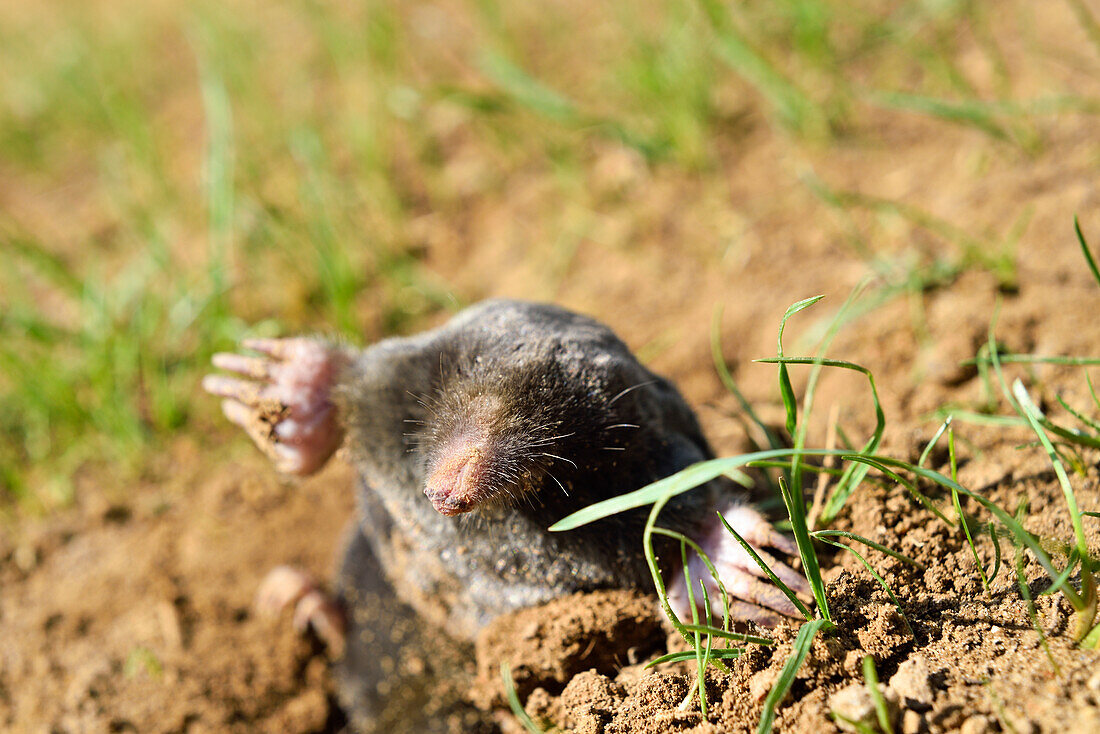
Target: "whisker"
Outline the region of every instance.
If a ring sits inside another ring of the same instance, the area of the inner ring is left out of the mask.
[[[608,402],[608,407],[612,405],[627,394],[639,388],[654,384],[656,384],[656,380],[649,380],[627,388],[621,391]]]
[[[560,480],[548,470],[544,470],[547,475],[555,481],[562,490],[566,497],[570,496],[568,492]]]
[[[558,438],[563,438],[574,434],[566,434],[565,436],[546,439],[541,439],[527,444],[527,448],[538,448],[550,446],[556,443]]]
[[[554,459],[557,459],[568,463],[572,465],[576,469],[578,468],[577,464],[573,461],[564,457],[548,453],[540,453],[539,455]]]

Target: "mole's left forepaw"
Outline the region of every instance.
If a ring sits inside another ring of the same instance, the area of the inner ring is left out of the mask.
[[[714,565],[725,589],[731,597],[730,614],[734,620],[752,621],[767,627],[775,626],[783,617],[800,618],[799,611],[786,595],[768,579],[765,573],[715,516],[702,537],[696,540]],[[798,551],[793,541],[775,530],[761,514],[747,505],[735,505],[723,512],[723,517],[752,547],[778,578],[799,596],[808,596],[809,586],[805,579],[785,563],[761,549],[767,546],[787,555],[793,555]],[[699,588],[700,581],[706,585],[712,616],[720,619],[724,612],[720,589],[709,570],[698,555],[689,551],[689,572],[694,585],[693,592],[697,605],[701,605],[703,596]],[[683,572],[679,571],[668,587],[669,602],[678,617],[686,621],[691,619],[691,605]]]
[[[244,341],[242,346],[264,355],[260,357],[229,353],[214,354],[214,367],[238,374],[245,379],[220,375],[207,375],[201,384],[208,393],[225,398],[222,410],[229,420],[245,429],[256,445],[273,460],[278,470],[292,474],[307,475],[318,471],[336,450],[342,440],[343,432],[330,397],[331,389],[349,355],[339,348],[322,340],[307,338],[255,339]]]
[[[295,629],[302,634],[311,629],[335,656],[341,655],[344,648],[346,632],[346,613],[340,602],[330,597],[308,573],[292,567],[280,566],[270,571],[258,589],[256,600],[256,608],[263,616],[276,616],[289,606],[294,605],[293,624]]]

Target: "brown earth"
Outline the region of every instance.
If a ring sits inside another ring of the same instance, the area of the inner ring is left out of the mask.
[[[1029,152],[975,130],[905,115],[869,112],[850,142],[819,150],[793,147],[760,120],[749,120],[743,137],[713,163],[729,180],[725,191],[701,187],[688,173],[644,166],[612,143],[588,152],[594,210],[578,213],[581,244],[565,258],[544,242],[532,212],[556,205],[542,171],[520,171],[502,190],[422,223],[427,265],[469,299],[493,295],[539,297],[584,310],[608,322],[657,369],[678,381],[722,454],[745,450],[746,435],[710,363],[707,327],[716,306],[723,306],[722,345],[744,392],[768,420],[779,421],[774,369],[748,360],[774,354],[777,321],[789,303],[822,292],[829,300],[792,323],[788,351],[865,276],[869,265],[849,243],[853,233],[873,239],[880,258],[957,256],[955,246],[909,220],[831,209],[797,182],[809,167],[832,186],[907,202],[994,242],[1024,213],[1014,288],[980,267],[924,291],[904,291],[846,327],[830,352],[873,370],[889,423],[883,452],[911,460],[937,427],[929,412],[947,403],[976,404],[985,399],[981,377],[957,363],[976,353],[1000,298],[999,338],[1008,350],[1084,356],[1100,354],[1100,291],[1081,261],[1070,229],[1074,213],[1100,243],[1100,128],[1093,117],[1064,114],[1037,119],[1042,148]],[[291,632],[288,622],[256,618],[251,602],[260,578],[273,565],[290,562],[325,577],[352,507],[350,471],[338,465],[303,483],[285,484],[228,428],[215,439],[180,437],[136,486],[117,487],[107,470],[78,477],[76,506],[47,518],[20,518],[0,534],[0,727],[12,731],[332,731],[341,727],[322,650]],[[1100,731],[1100,656],[1072,645],[1072,613],[1060,596],[1037,597],[1037,619],[1050,647],[1048,659],[1011,574],[1011,551],[987,595],[965,543],[898,487],[866,482],[836,523],[922,561],[922,572],[871,551],[867,555],[903,604],[909,627],[858,561],[849,555],[823,555],[838,632],[817,641],[776,721],[779,731],[835,731],[829,710],[845,697],[858,699],[862,657],[869,653],[898,708],[899,731]],[[748,731],[755,728],[763,698],[789,651],[794,628],[777,629],[775,649],[755,648],[708,682],[709,718],[681,705],[690,685],[685,667],[644,675],[638,665],[667,647],[668,635],[639,599],[600,595],[580,605],[560,603],[499,621],[479,647],[480,678],[470,697],[482,706],[500,706],[495,675],[502,657],[511,663],[530,712],[576,732]],[[1028,501],[1027,527],[1047,538],[1073,537],[1059,486],[1044,455],[1019,431],[961,426],[962,482],[1009,508]],[[865,383],[849,375],[829,375],[818,393],[812,441],[824,441],[823,421],[832,405],[854,441],[873,426]],[[1013,68],[1021,98],[1041,92],[1050,74],[1086,95],[1100,96],[1100,75],[1067,50],[1045,69]],[[1031,378],[1046,407],[1059,416],[1054,394],[1085,410],[1091,401],[1080,369],[1038,367],[1008,371]],[[1046,45],[1088,48],[1062,5],[1033,19]],[[1083,509],[1100,510],[1097,455],[1083,454],[1084,475],[1071,476]],[[1086,517],[1091,553],[1100,553],[1098,520]],[[1045,587],[1033,561],[1026,568],[1033,595]],[[993,564],[992,542],[978,540],[983,563]],[[646,638],[612,633],[622,628],[650,630]],[[500,712],[501,728],[516,731],[518,724]],[[454,159],[478,155],[472,141]]]

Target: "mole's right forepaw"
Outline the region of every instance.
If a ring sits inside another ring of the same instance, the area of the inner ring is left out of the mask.
[[[216,375],[207,375],[201,384],[207,392],[225,398],[221,407],[227,418],[244,429],[252,439],[274,462],[278,471],[305,476],[319,470],[340,445],[343,435],[330,396],[331,388],[348,358],[347,353],[321,340],[304,338],[244,340],[242,346],[267,356],[258,357],[227,353],[215,354],[212,361],[215,367],[239,374],[247,379]]]
[[[723,586],[730,597],[729,613],[735,621],[751,621],[766,627],[774,627],[783,617],[800,618],[799,610],[783,592],[769,581],[763,571],[732,535],[728,533],[716,515],[698,542],[717,570]],[[792,557],[798,552],[794,542],[774,529],[760,513],[745,504],[727,507],[722,513],[727,523],[738,532],[782,583],[804,600],[810,598],[807,580],[780,559],[764,551],[764,547],[770,547]],[[701,606],[703,594],[697,587],[689,593],[686,579],[690,577],[695,588],[701,583],[706,587],[712,615],[723,615],[726,611],[718,584],[701,558],[692,551],[689,557],[687,578],[682,571],[677,571],[668,586],[668,602],[680,620],[692,620],[692,597],[697,608]]]
[[[289,606],[294,605],[293,624],[296,631],[304,633],[311,629],[335,657],[341,655],[344,648],[346,632],[346,614],[342,605],[326,593],[309,574],[289,566],[279,566],[270,571],[260,586],[256,598],[256,608],[263,616],[276,616]]]

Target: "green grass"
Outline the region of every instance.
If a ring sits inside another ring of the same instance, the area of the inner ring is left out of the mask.
[[[744,468],[777,473],[774,482],[780,491],[805,575],[816,602],[816,610],[809,609],[727,522],[726,529],[804,617],[792,652],[765,703],[757,732],[770,732],[777,704],[782,701],[816,634],[835,630],[814,540],[851,552],[887,594],[912,633],[903,605],[886,581],[854,547],[837,541],[843,537],[920,568],[918,563],[897,552],[853,533],[809,527],[802,473],[822,469],[806,460],[832,456],[847,464],[836,476],[820,517],[822,523],[831,523],[872,468],[885,478],[903,485],[917,503],[932,511],[952,531],[961,533],[974,559],[976,572],[987,592],[1000,567],[999,534],[1010,539],[1016,550],[1016,571],[1019,588],[1053,667],[1058,670],[1036,619],[1032,597],[1023,575],[1026,550],[1048,575],[1051,584],[1042,594],[1061,593],[1078,613],[1074,638],[1085,647],[1095,647],[1100,639],[1096,574],[1097,562],[1090,556],[1083,526],[1083,514],[1061,458],[1047,432],[1092,447],[1091,438],[1079,430],[1060,429],[1042,414],[1020,379],[1010,389],[1003,372],[995,334],[996,312],[991,319],[986,354],[1005,398],[1036,436],[1055,471],[1075,533],[1062,568],[1045,546],[1051,542],[1026,530],[1023,510],[1015,516],[992,501],[959,484],[952,418],[948,418],[930,439],[916,464],[875,453],[886,424],[872,374],[858,365],[823,356],[833,332],[827,333],[814,358],[784,356],[783,333],[790,318],[821,300],[820,296],[801,300],[788,308],[779,322],[776,358],[756,361],[778,364],[778,391],[786,412],[785,437],[772,442],[789,445],[701,462],[640,489],[584,508],[553,525],[551,531],[569,530],[630,509],[651,505],[643,541],[657,593],[670,621],[694,650],[698,666],[696,683],[701,711],[706,715],[705,669],[708,662],[725,671],[724,659],[735,659],[742,649],[711,659],[714,638],[763,645],[769,641],[729,632],[729,602],[719,574],[700,548],[682,535],[657,527],[660,511],[674,497],[723,475],[750,487],[751,481]],[[867,376],[876,420],[875,432],[860,450],[807,448],[807,424],[820,371],[824,366],[854,370]],[[657,533],[679,539],[693,617],[691,624],[681,622],[671,608],[651,538]],[[722,629],[699,623],[693,580],[688,573],[687,547],[699,553],[722,595],[725,612]],[[980,561],[971,527],[973,520],[964,513],[960,497],[968,498],[994,518],[986,525],[997,556],[988,575]],[[923,466],[935,445],[947,434],[950,477]],[[955,519],[950,518],[917,486],[921,480],[949,492]],[[799,405],[789,373],[790,365],[809,365],[814,369]],[[865,667],[882,730],[890,731],[872,663]],[[1089,269],[1100,283],[1091,253],[1077,224],[1077,237]],[[734,395],[744,401],[721,359],[715,359],[721,376]],[[1068,411],[1092,429],[1094,423],[1059,400]],[[844,323],[844,307],[834,316],[833,325]],[[661,662],[684,659],[688,656],[677,655],[660,657]],[[1069,583],[1075,572],[1080,576],[1080,589]]]
[[[879,680],[872,656],[868,655],[863,658],[862,667],[866,686],[872,698],[879,727],[883,734],[893,734],[894,731],[885,698],[879,688]]]
[[[502,661],[500,668],[506,699],[513,714],[523,727],[531,734],[544,734],[544,729],[535,722],[525,710],[519,700],[510,666],[506,661]]]
[[[569,530],[610,515],[652,504],[642,541],[659,599],[670,621],[696,653],[698,671],[695,684],[702,713],[706,715],[705,672],[708,661],[720,670],[726,669],[723,659],[736,657],[738,653],[711,657],[714,638],[758,645],[771,644],[768,639],[729,631],[729,602],[719,574],[700,547],[682,535],[656,526],[661,511],[671,498],[719,476],[726,476],[748,487],[752,480],[740,470],[746,467],[781,470],[774,483],[779,487],[798,549],[802,569],[816,602],[816,613],[809,609],[723,517],[724,526],[772,582],[785,594],[805,620],[796,639],[794,652],[768,697],[758,731],[769,731],[778,705],[786,693],[816,634],[834,629],[813,539],[853,552],[904,614],[892,590],[861,554],[851,547],[830,538],[837,537],[857,541],[914,565],[920,565],[893,550],[851,533],[813,531],[809,526],[801,476],[805,471],[817,468],[803,462],[807,457],[836,456],[849,463],[840,474],[828,506],[840,509],[871,466],[889,460],[874,456],[886,422],[870,372],[856,364],[824,358],[824,352],[835,331],[828,334],[815,358],[784,357],[783,333],[790,318],[821,300],[820,296],[802,300],[787,308],[779,324],[776,360],[758,360],[778,364],[780,396],[786,410],[785,429],[792,448],[775,448],[697,464],[636,491],[589,506],[554,524],[551,531]],[[876,429],[857,457],[849,450],[805,449],[806,424],[812,409],[817,376],[824,366],[858,371],[868,377],[876,418]],[[679,619],[669,604],[666,585],[653,546],[653,535],[662,535],[679,539],[693,622],[688,624]],[[699,623],[694,592],[695,583],[688,571],[686,550],[689,546],[702,557],[720,592],[725,612],[722,628]],[[800,407],[789,374],[789,365],[811,365],[813,371]],[[726,381],[736,396],[740,394],[727,372]],[[837,325],[843,321],[844,308],[835,318]]]
[[[617,0],[585,11],[489,2],[458,3],[451,15],[418,14],[402,3],[384,1],[346,7],[294,0],[261,17],[213,2],[7,11],[0,30],[0,163],[6,179],[42,206],[0,212],[0,364],[0,494],[43,507],[66,502],[74,473],[91,465],[130,467],[131,477],[148,467],[147,455],[182,430],[209,433],[215,408],[194,401],[194,387],[209,354],[252,332],[328,331],[354,342],[414,328],[427,317],[481,296],[476,288],[458,294],[423,261],[433,255],[412,232],[431,217],[463,227],[472,200],[501,198],[514,179],[534,170],[551,171],[526,256],[547,266],[546,294],[558,289],[607,196],[587,182],[593,151],[614,144],[635,150],[649,168],[720,191],[726,186],[717,162],[741,145],[748,120],[759,115],[797,157],[852,138],[868,109],[973,126],[997,145],[1041,140],[1034,122],[1053,113],[1096,114],[1096,102],[1055,86],[1047,100],[1016,98],[990,21],[973,2],[903,3],[891,8],[829,0],[738,3]],[[958,249],[944,267],[903,262],[893,280],[902,293],[931,286],[970,268],[988,268],[1011,280],[1012,231],[991,240],[940,227],[943,220],[910,204],[840,196],[835,205],[847,213],[871,206],[940,233]],[[995,96],[980,94],[958,62],[960,47],[975,42],[1001,79]],[[453,185],[444,169],[459,149],[483,171],[472,194]],[[1071,3],[1087,35],[1096,24],[1082,5]],[[870,247],[867,262],[886,262]]]

